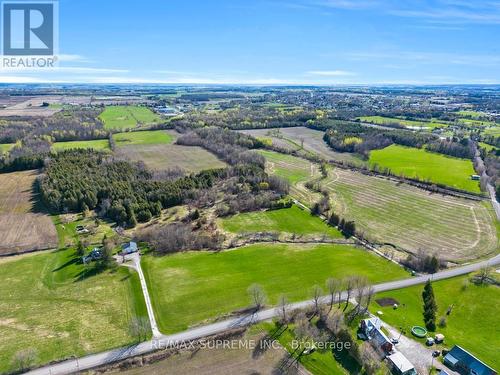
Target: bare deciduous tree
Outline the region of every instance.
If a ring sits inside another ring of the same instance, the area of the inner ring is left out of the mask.
[[[312,295],[314,306],[314,315],[312,316],[319,314],[320,310],[321,297],[324,293],[320,286],[316,285],[312,287]]]
[[[329,294],[330,300],[329,309],[328,313],[330,313],[333,307],[335,299],[335,296],[338,291],[340,284],[338,280],[334,278],[328,278],[326,281],[326,286]]]
[[[257,284],[253,284],[248,288],[248,292],[250,296],[251,300],[251,301],[255,307],[255,308],[259,310],[265,303],[266,299],[266,296],[261,286]]]
[[[355,287],[355,278],[356,277],[350,276],[346,278],[344,284],[346,290],[347,296],[346,294],[346,299],[344,307],[344,311],[347,309],[349,302],[353,292],[353,288]]]
[[[280,295],[278,302],[277,311],[280,323],[285,325],[286,324],[287,325],[289,320],[288,311],[290,306],[289,305],[286,295]]]

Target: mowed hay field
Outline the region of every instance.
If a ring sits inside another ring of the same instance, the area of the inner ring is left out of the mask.
[[[290,190],[291,195],[302,203],[311,206],[312,204],[320,199],[320,194],[309,190],[305,187],[305,183],[310,180],[316,179],[321,177],[319,170],[318,165],[310,162],[308,160],[292,156],[271,151],[267,151],[259,150],[258,152],[266,158],[266,171],[271,174],[277,175],[286,179],[291,183]]]
[[[335,211],[342,217],[348,220],[354,220],[358,229],[370,240],[381,243],[390,243],[413,253],[421,249],[430,254],[435,253],[441,258],[455,262],[462,262],[497,253],[499,245],[494,215],[488,202],[479,202],[435,194],[404,184],[400,184],[383,178],[368,176],[355,172],[336,168],[331,173],[331,177],[322,185],[330,191]]]
[[[345,219],[355,221],[357,227],[369,240],[380,243],[390,243],[415,254],[420,248],[429,253],[435,253],[444,259],[456,262],[471,260],[497,252],[498,240],[494,214],[488,202],[479,202],[431,193],[405,184],[401,184],[382,178],[364,175],[360,173],[338,168],[329,171],[329,178],[322,179],[317,165],[301,158],[269,151],[258,151],[267,158],[266,170],[270,173],[286,178],[292,183],[290,194],[302,203],[310,207],[321,198],[321,195],[306,188],[304,183],[310,180],[317,181],[330,191],[332,204],[336,213]]]
[[[114,272],[106,271],[86,277],[82,277],[85,266],[77,262],[74,248],[0,259],[0,273],[2,277],[2,288],[0,288],[0,374],[15,369],[11,367],[12,358],[18,351],[33,348],[37,355],[37,365],[74,356],[80,356],[134,343],[135,339],[130,336],[128,327],[133,316],[147,317],[138,275],[124,266]]]
[[[172,143],[175,137],[174,132],[170,132],[162,130],[157,130],[155,131],[143,131],[129,132],[117,133],[113,134],[113,138],[115,142],[118,147],[130,145],[140,145],[163,144],[168,144]]]
[[[37,171],[25,171],[0,174],[0,237],[2,240],[0,243],[0,255],[52,248],[57,247],[58,241],[56,230],[50,217],[44,214],[32,212],[34,206],[36,202],[36,196],[33,192],[33,184],[37,175]]]
[[[390,169],[393,173],[429,181],[476,193],[480,193],[479,182],[471,180],[470,176],[476,174],[471,160],[452,157],[427,151],[423,149],[414,148],[396,145],[392,145],[380,150],[371,150],[369,159],[371,166],[376,164],[380,167]]]
[[[90,149],[110,151],[109,143],[109,139],[100,139],[98,140],[78,141],[74,141],[58,142],[54,143],[51,148],[54,151],[61,151],[71,149]]]
[[[348,153],[339,153],[330,148],[323,140],[324,132],[304,127],[293,127],[289,128],[274,128],[268,129],[246,130],[242,132],[257,137],[266,137],[271,138],[273,142],[279,146],[281,142],[286,141],[291,142],[296,145],[296,148],[300,148],[303,144],[304,151],[318,155],[326,160],[332,160],[340,162],[344,161],[357,164],[362,164],[363,162],[360,158]],[[279,131],[280,136],[278,137],[269,135]]]
[[[153,144],[151,145],[131,145],[119,147],[116,153],[120,156],[124,157],[132,161],[143,161],[148,168],[155,170],[164,170],[178,167],[189,172],[200,172],[198,171],[214,168],[223,168],[227,165],[215,156],[204,149],[196,146],[184,146],[173,144]]]
[[[103,112],[99,116],[99,118],[104,124],[105,129],[130,129],[142,125],[148,125],[161,122],[161,117],[146,107],[138,106],[121,106],[107,106]]]
[[[193,251],[164,256],[143,256],[142,262],[156,316],[161,332],[168,333],[182,331],[195,324],[212,319],[252,305],[246,289],[254,283],[260,284],[267,295],[269,305],[275,305],[280,294],[286,294],[290,301],[298,301],[310,297],[312,287],[316,284],[324,286],[327,277],[341,277],[357,274],[366,276],[373,283],[407,277],[408,273],[398,266],[366,251],[352,246],[334,244],[326,245],[260,244],[256,244],[232,250],[217,252]]]

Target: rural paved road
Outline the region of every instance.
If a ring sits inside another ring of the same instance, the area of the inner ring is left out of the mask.
[[[275,308],[270,308],[256,313],[211,324],[191,329],[172,335],[161,335],[155,339],[132,346],[112,350],[76,359],[67,360],[57,364],[49,365],[27,373],[33,375],[50,375],[69,374],[143,354],[168,346],[177,345],[235,328],[271,319],[278,315]],[[374,291],[379,292],[399,289],[424,283],[429,279],[435,281],[465,274],[478,270],[486,266],[496,266],[500,264],[500,254],[491,259],[447,270],[431,275],[426,275],[374,285]],[[305,308],[314,305],[313,300],[307,300],[289,305],[291,309]],[[329,297],[323,297],[322,302],[327,304]],[[346,299],[346,293],[342,294],[342,300]]]

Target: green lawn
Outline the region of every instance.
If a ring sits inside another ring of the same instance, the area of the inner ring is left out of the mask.
[[[0,155],[5,154],[3,153],[8,153],[14,146],[14,144],[0,144]]]
[[[338,238],[342,236],[338,230],[327,225],[320,219],[294,205],[290,208],[275,210],[255,212],[244,213],[220,220],[222,227],[226,230],[233,233],[252,232],[268,232],[293,233],[301,235],[306,234],[324,234],[329,236]]]
[[[492,145],[491,145],[483,142],[479,142],[479,146],[482,148],[483,148],[488,152],[493,151],[491,150],[496,150],[496,147]]]
[[[285,292],[291,301],[309,298],[311,287],[315,284],[323,285],[328,277],[342,277],[355,274],[365,275],[373,282],[404,278],[408,275],[402,268],[365,251],[348,245],[313,245],[257,244],[233,250],[218,252],[188,252],[160,257],[149,255],[142,258],[143,266],[157,319],[161,330],[165,333],[178,332],[186,329],[191,325],[212,319],[250,305],[247,289],[253,283],[261,284],[268,296],[270,304],[275,304],[279,295]]]
[[[104,124],[105,129],[127,129],[134,128],[140,125],[145,125],[157,123],[161,121],[161,117],[150,110],[149,108],[140,106],[107,106],[103,112],[98,116]]]
[[[496,137],[500,137],[500,126],[489,126],[491,127],[487,127],[483,132],[483,134],[488,135],[490,135]]]
[[[436,183],[441,183],[456,188],[476,193],[480,193],[479,182],[470,180],[470,175],[476,173],[470,160],[451,157],[436,153],[429,152],[423,149],[406,147],[393,144],[383,149],[371,151],[369,160],[371,165],[377,164],[381,167],[389,168],[394,174],[401,174],[413,178],[417,177],[423,180],[429,180]]]
[[[417,127],[430,128],[445,127],[448,125],[445,123],[434,121],[425,121],[407,120],[403,119],[380,116],[363,116],[358,118],[360,121],[380,125],[385,125],[398,124],[402,126],[409,127]]]
[[[173,142],[174,138],[172,135],[163,130],[159,130],[155,131],[143,131],[131,132],[117,133],[112,136],[115,141],[117,146],[134,145],[141,145],[164,144],[169,144]]]
[[[107,271],[81,279],[84,266],[76,262],[73,249],[24,256],[19,258],[0,258],[0,273],[2,277],[2,288],[0,288],[0,373],[10,370],[12,357],[17,351],[28,348],[33,348],[37,351],[38,365],[73,356],[81,356],[132,343],[134,340],[128,332],[129,321],[134,316],[147,316],[137,274],[128,269],[120,268],[114,272]]]
[[[495,286],[477,286],[471,283],[467,283],[468,275],[432,283],[438,307],[437,322],[446,312],[449,306],[453,305],[452,313],[447,317],[447,328],[438,327],[436,332],[445,334],[445,346],[449,348],[456,344],[460,345],[477,356],[495,369],[500,369],[500,356],[498,356],[498,348],[500,348],[500,339],[498,321],[498,307],[500,300],[500,288]],[[417,286],[399,290],[377,294],[374,300],[383,297],[391,297],[396,299],[401,306],[396,311],[390,307],[381,307],[374,301],[371,307],[372,312],[379,310],[383,312],[383,320],[397,328],[404,326],[409,331],[413,325],[423,325],[422,308],[422,300],[421,293],[424,286]]]
[[[309,161],[285,154],[269,151],[259,150],[258,153],[264,156],[269,165],[269,172],[287,179],[291,184],[295,184],[299,182],[306,181],[311,178],[311,164]]]
[[[110,150],[109,145],[109,141],[106,139],[98,139],[100,140],[78,141],[57,142],[53,144],[51,149],[55,151],[59,151],[71,149],[88,149],[92,148],[96,150],[106,150],[106,151]]]

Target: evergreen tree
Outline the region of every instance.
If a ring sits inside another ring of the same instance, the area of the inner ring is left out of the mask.
[[[80,240],[77,244],[76,250],[76,254],[79,258],[80,257],[84,256],[85,252],[85,247],[81,241]]]
[[[429,331],[434,331],[436,328],[436,317],[437,307],[433,290],[430,280],[428,280],[424,287],[424,289],[422,293],[422,297],[424,302],[423,309],[424,309],[423,314],[424,320],[426,327]]]

